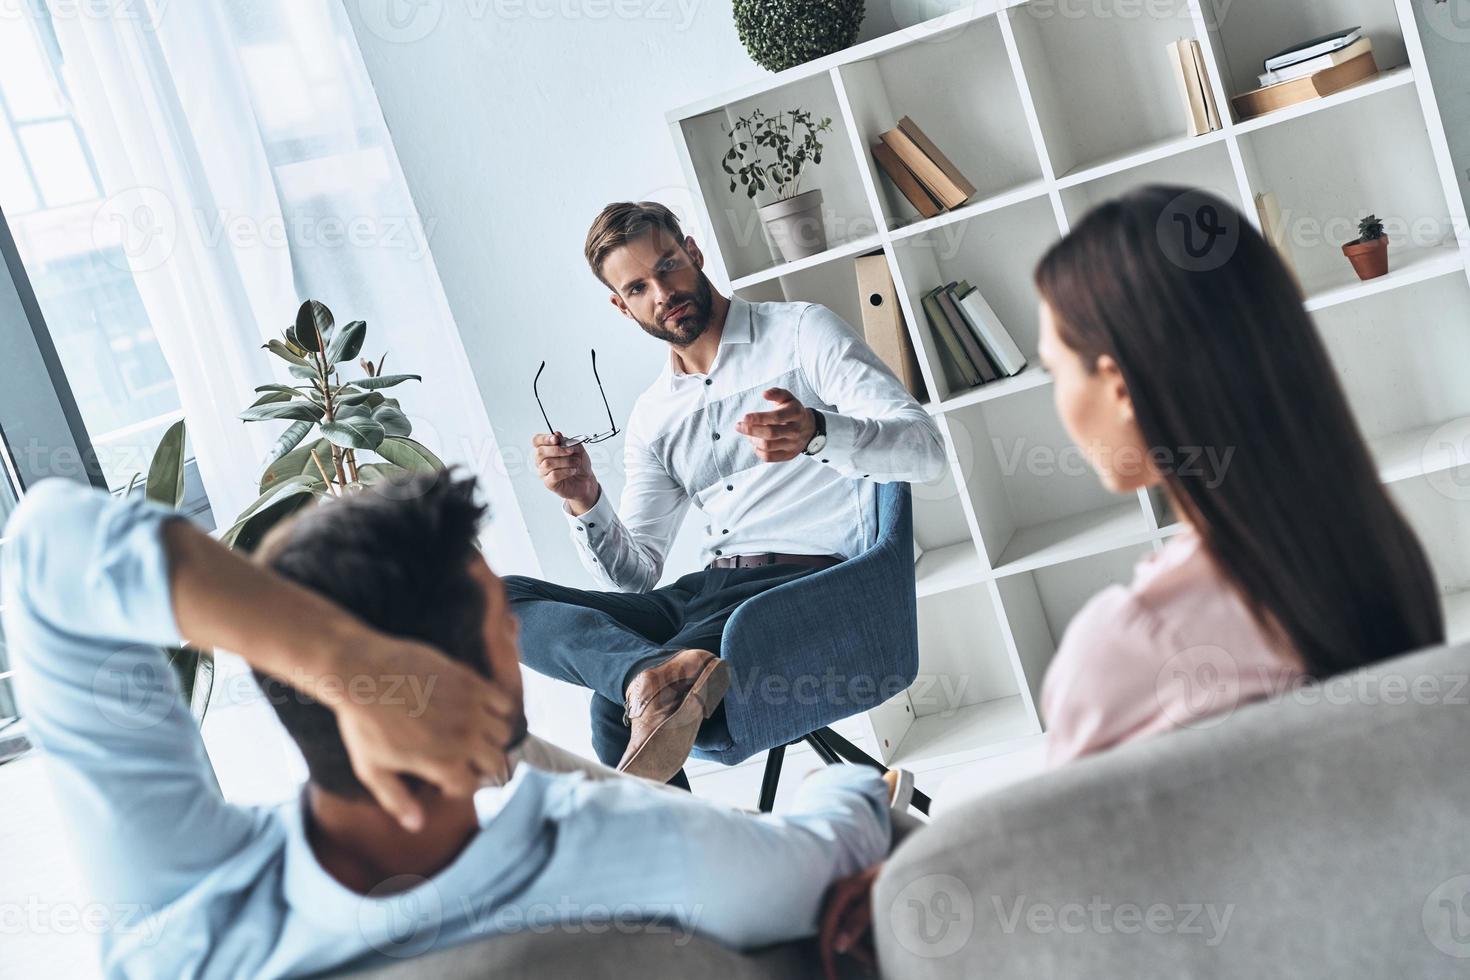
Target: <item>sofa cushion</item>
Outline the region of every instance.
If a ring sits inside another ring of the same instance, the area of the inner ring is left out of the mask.
[[[888,862],[875,890],[874,927],[884,974],[894,978],[1047,977],[1470,976],[1470,782],[1460,752],[1470,741],[1470,645],[1407,656],[1151,740],[1132,743],[965,804],[906,842]]]

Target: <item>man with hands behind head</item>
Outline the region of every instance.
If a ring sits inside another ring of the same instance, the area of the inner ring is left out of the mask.
[[[669,348],[668,363],[635,405],[626,427],[626,484],[617,510],[604,493],[584,445],[571,445],[559,432],[534,437],[538,473],[560,499],[584,565],[609,591],[588,591],[512,575],[505,583],[523,628],[523,662],[540,672],[591,688],[593,743],[601,760],[628,773],[687,786],[681,772],[702,721],[714,713],[731,680],[719,657],[723,626],[739,605],[756,594],[853,557],[876,540],[874,483],[931,481],[944,470],[944,452],[936,424],[840,316],[812,303],[752,303],[718,294],[703,270],[704,255],[663,204],[645,202],[609,204],[590,229],[584,255],[618,311]],[[691,502],[705,515],[701,568],[659,588],[665,557]],[[811,629],[831,629],[814,607]]]

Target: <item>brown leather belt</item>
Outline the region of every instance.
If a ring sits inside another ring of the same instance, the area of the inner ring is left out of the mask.
[[[827,568],[841,563],[846,559],[836,556],[764,553],[760,554],[729,556],[715,559],[706,568],[753,568],[781,564],[786,564],[817,568]]]

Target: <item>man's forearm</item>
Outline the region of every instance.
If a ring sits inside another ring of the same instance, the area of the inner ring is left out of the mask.
[[[335,676],[336,651],[347,649],[366,629],[359,621],[318,594],[289,581],[223,546],[184,520],[170,520],[163,531],[169,570],[170,591],[179,632],[192,644],[207,649],[219,648],[238,654],[254,668],[279,678],[328,705],[341,693],[341,681]]]

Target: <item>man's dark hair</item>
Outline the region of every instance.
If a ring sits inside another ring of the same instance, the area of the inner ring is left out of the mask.
[[[617,291],[605,278],[602,271],[605,260],[611,252],[660,228],[666,230],[682,248],[685,236],[675,215],[667,206],[655,201],[617,202],[607,205],[599,214],[589,230],[584,246],[584,254],[589,266],[600,281]]]
[[[471,574],[470,564],[477,551],[477,533],[486,508],[476,501],[476,481],[443,473],[381,483],[360,493],[307,509],[269,534],[254,559],[286,578],[324,596],[375,629],[394,636],[419,640],[489,676],[482,634],[486,600],[481,586]],[[255,676],[282,723],[304,755],[313,784],[337,796],[360,798],[368,794],[353,772],[333,711],[279,679],[256,672]],[[406,684],[392,691],[389,679],[375,677],[360,690],[368,696],[414,697]]]

